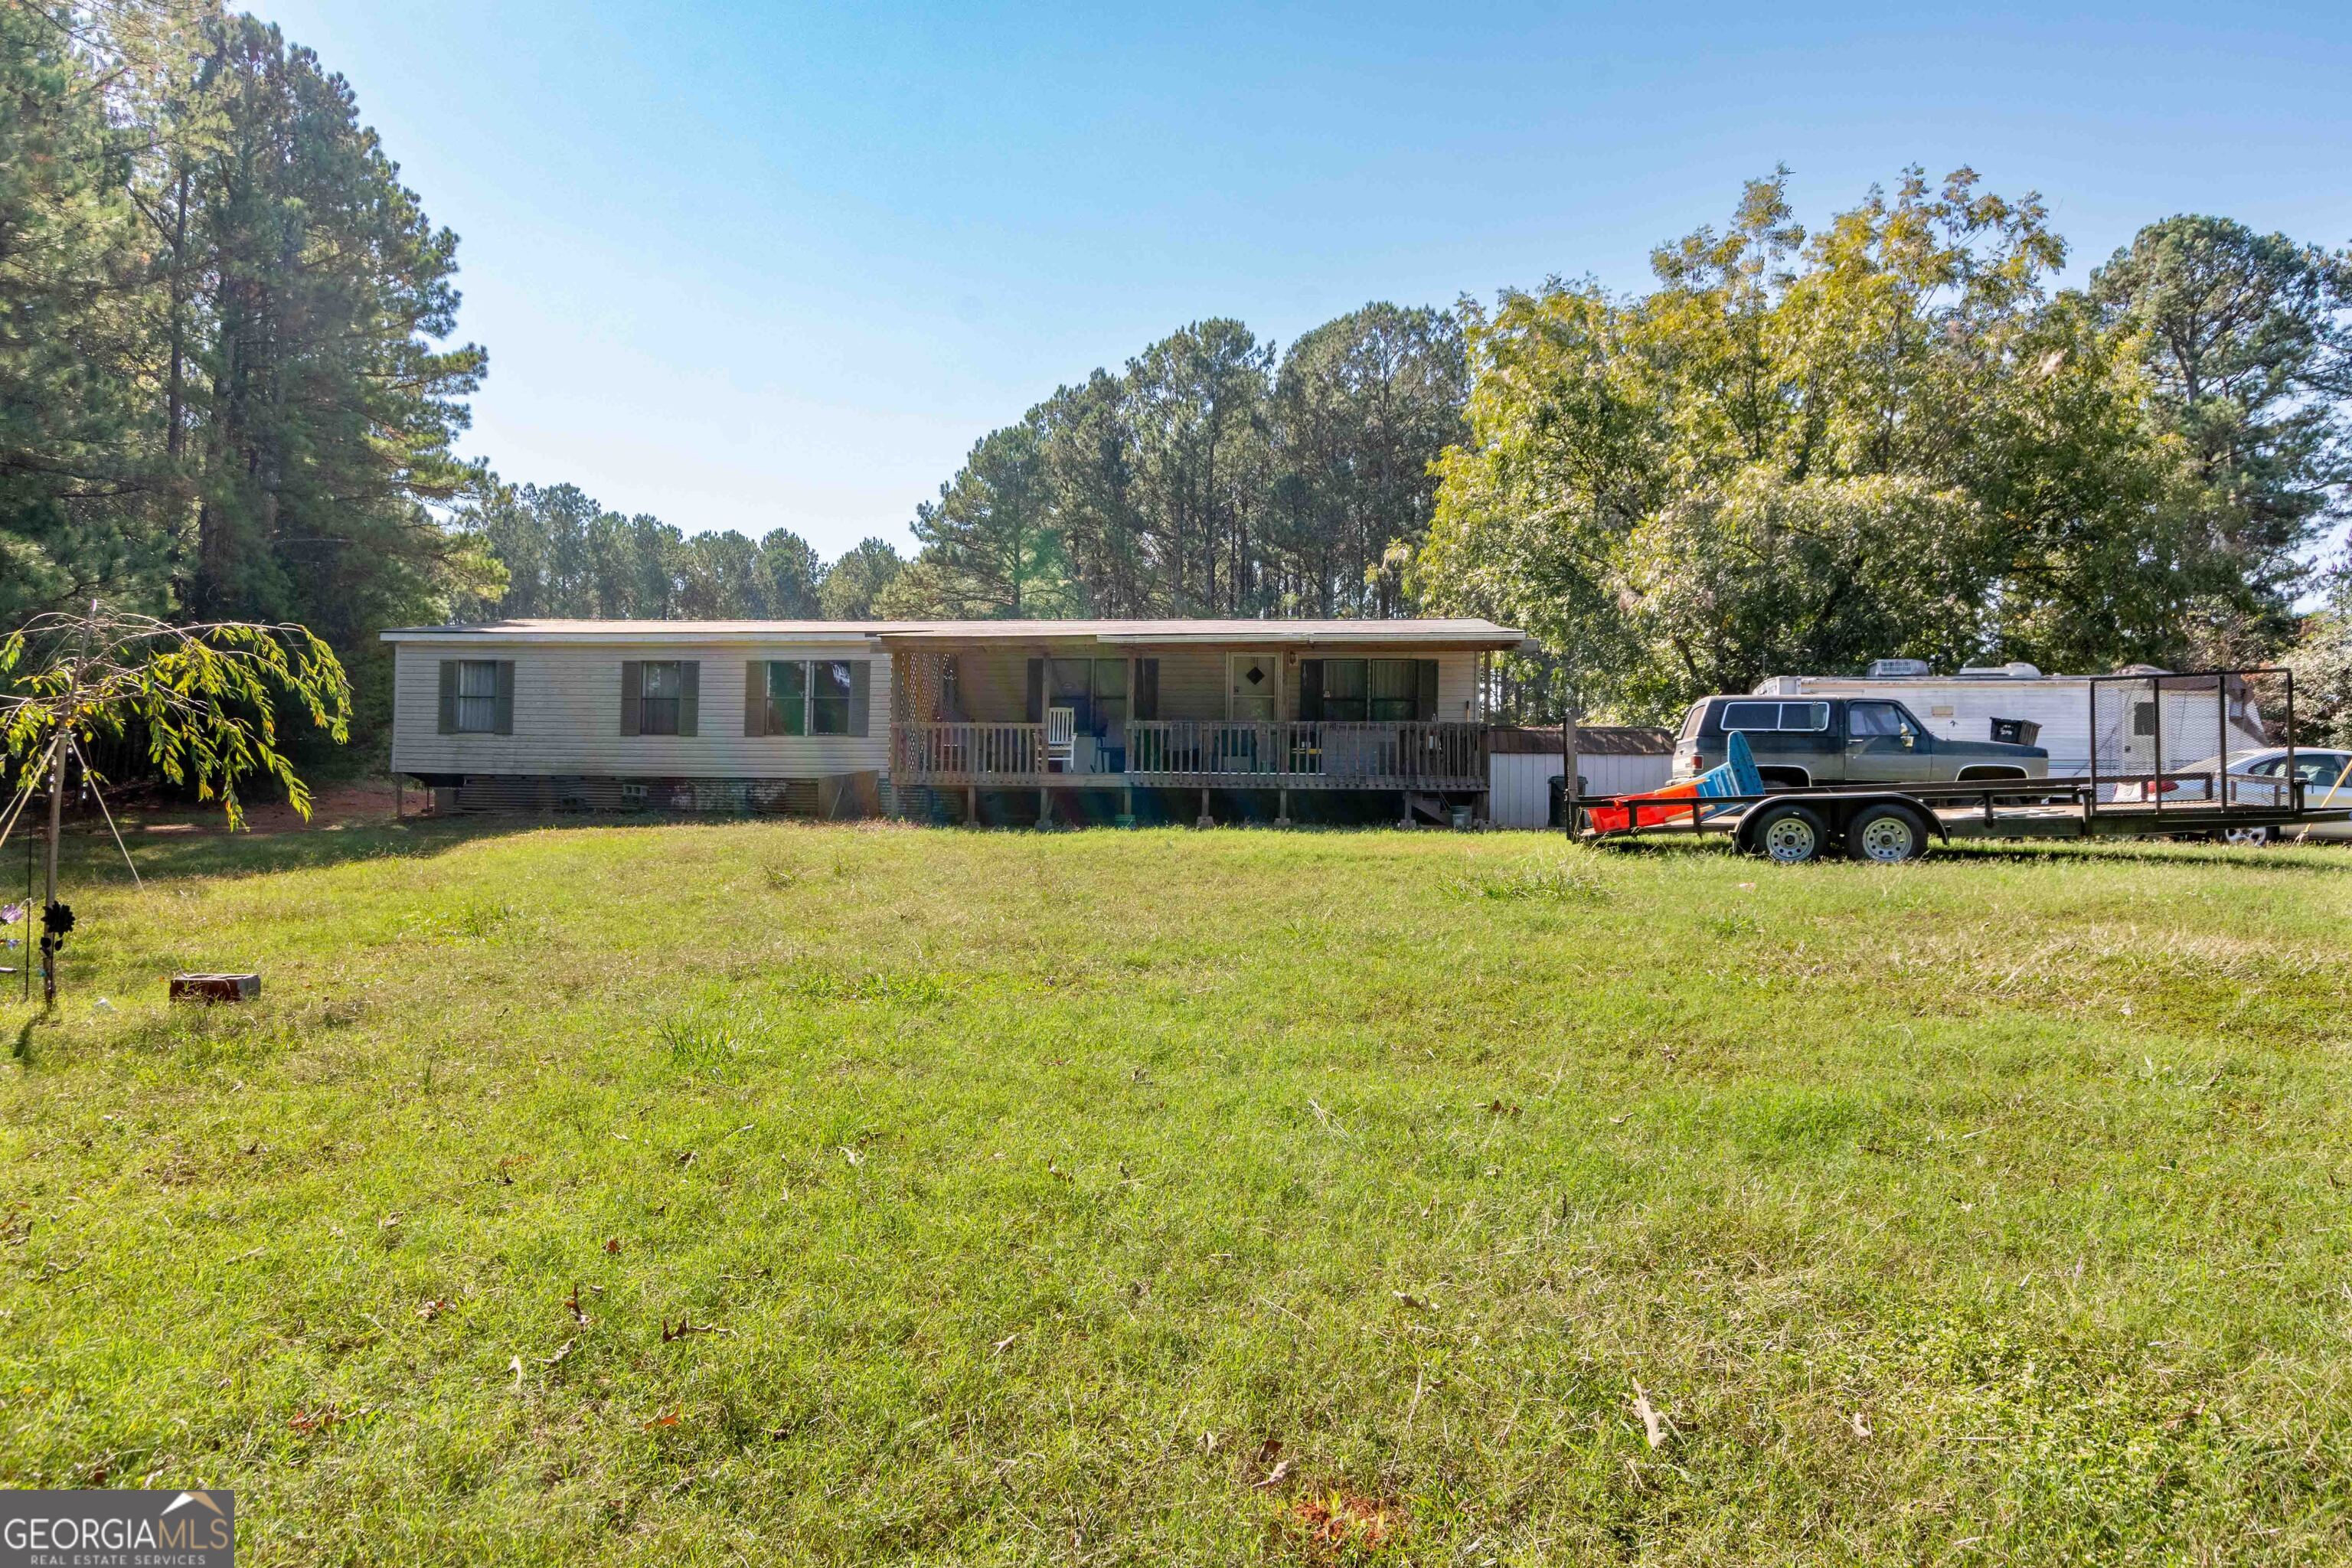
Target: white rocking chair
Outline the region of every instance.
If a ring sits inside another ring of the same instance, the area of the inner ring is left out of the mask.
[[[1045,751],[1047,771],[1070,772],[1074,767],[1076,752],[1075,710],[1067,707],[1051,707],[1045,712]]]

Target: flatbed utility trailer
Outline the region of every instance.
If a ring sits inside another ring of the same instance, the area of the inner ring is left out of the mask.
[[[1622,842],[1643,837],[1727,834],[1738,849],[1792,865],[1824,858],[1841,844],[1853,858],[1889,863],[1916,858],[1934,842],[1959,839],[2075,839],[2158,836],[2248,837],[2272,827],[2352,819],[2352,809],[2305,810],[2299,780],[2293,787],[2294,804],[2261,805],[2197,801],[2170,804],[2100,802],[2095,786],[2065,781],[2035,784],[2027,796],[2012,782],[1887,786],[1859,785],[1642,805],[1624,812],[1628,826],[1602,832],[1580,823],[1576,835],[1586,842]],[[1580,799],[1580,815],[1594,807],[1633,806],[1643,796]]]
[[[2119,758],[2093,757],[2089,777],[1833,786],[1706,797],[1612,796],[1575,798],[1566,815],[1571,832],[1587,842],[1616,842],[1647,836],[1727,833],[1737,848],[1791,865],[1815,860],[1841,847],[1854,859],[1889,863],[1916,858],[1933,842],[1957,839],[2075,839],[2161,836],[2254,840],[2276,827],[2352,819],[2352,809],[2308,810],[2304,783],[2293,768],[2293,677],[2282,669],[2093,678],[2090,695],[2095,719],[2120,711],[2129,719]],[[2281,684],[2287,762],[2276,776],[2255,778],[2231,773],[2230,725],[2253,708],[2252,686],[2258,682]],[[2162,721],[2191,700],[2210,704],[2216,725],[2179,726],[2168,738]],[[1602,832],[1591,825],[1595,810],[1623,823]],[[2200,751],[2217,741],[2221,749],[2209,757]]]

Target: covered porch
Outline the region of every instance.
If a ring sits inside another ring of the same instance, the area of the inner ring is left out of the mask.
[[[1251,818],[1289,823],[1296,792],[1370,792],[1395,796],[1393,819],[1481,805],[1487,788],[1486,692],[1489,649],[1402,644],[1400,638],[1301,645],[1271,622],[1265,643],[1055,636],[958,640],[886,637],[892,658],[891,777],[903,811],[968,822],[992,819],[988,794],[1030,793],[1038,820],[1053,819],[1057,795],[1069,808],[1109,797],[1118,820],[1135,820],[1139,791],[1164,808],[1174,791],[1197,798],[1199,821],[1213,818],[1213,800],[1245,803]]]

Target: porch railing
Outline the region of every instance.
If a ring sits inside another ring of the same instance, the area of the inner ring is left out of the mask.
[[[1483,726],[1464,722],[1281,721],[1160,720],[1128,721],[1120,738],[1093,752],[1097,758],[1123,764],[1103,770],[1143,784],[1259,780],[1270,786],[1290,784],[1332,785],[1484,787]],[[1047,777],[1044,725],[966,723],[900,724],[895,750],[898,775],[908,783]]]
[[[1046,773],[1045,725],[1023,723],[940,722],[898,725],[894,731],[895,773],[908,780],[945,777],[1034,776]]]

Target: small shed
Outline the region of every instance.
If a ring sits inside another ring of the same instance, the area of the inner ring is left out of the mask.
[[[1496,727],[1490,731],[1490,816],[1496,826],[1513,828],[1541,828],[1549,825],[1550,782],[1561,775],[1561,732],[1558,727]],[[1584,794],[1609,795],[1641,793],[1664,784],[1671,774],[1674,738],[1665,728],[1601,725],[1579,727],[1579,770]]]

